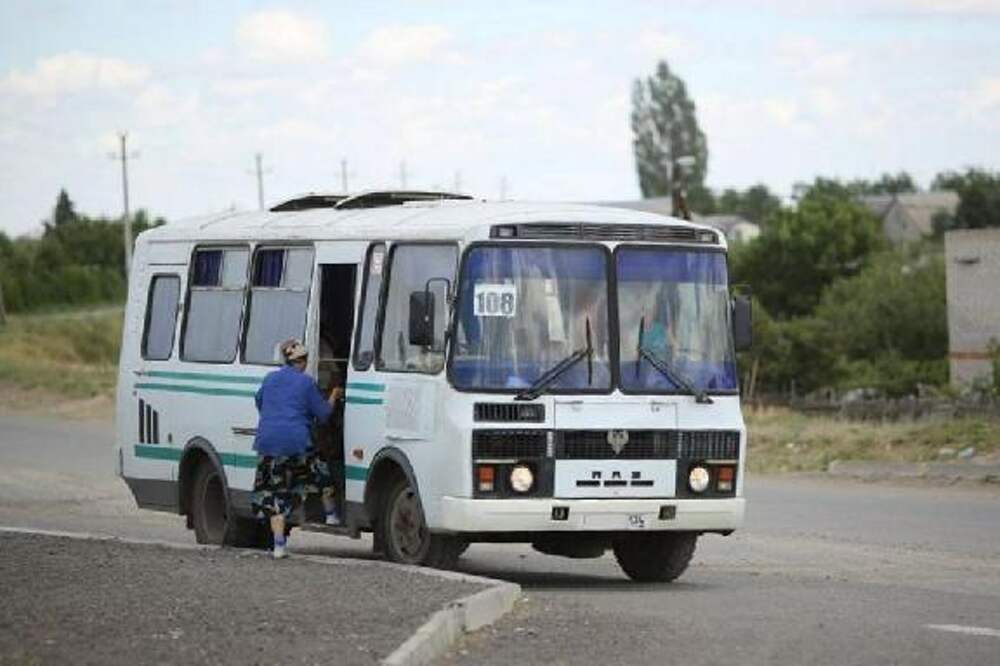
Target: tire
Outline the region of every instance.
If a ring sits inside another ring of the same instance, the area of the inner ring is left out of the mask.
[[[627,535],[613,542],[613,551],[621,568],[630,579],[636,582],[669,582],[674,580],[686,570],[694,554],[698,535],[693,532],[661,532],[657,533]]]
[[[428,530],[418,495],[405,478],[400,478],[392,483],[382,503],[378,524],[379,539],[385,558],[394,562],[449,570],[455,566],[461,550],[462,541],[456,537],[433,534]]]
[[[194,474],[189,505],[191,514],[191,520],[197,543],[241,547],[266,548],[268,544],[268,533],[258,521],[233,515],[228,499],[222,475],[212,463],[205,461],[200,464]]]

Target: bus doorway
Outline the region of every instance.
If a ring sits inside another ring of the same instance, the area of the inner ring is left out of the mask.
[[[355,303],[355,284],[357,268],[355,264],[320,264],[319,323],[317,342],[317,382],[324,395],[329,395],[331,391],[339,389],[342,396],[345,389],[348,365],[351,354]],[[336,404],[330,421],[317,429],[316,438],[316,448],[320,456],[328,465],[335,482],[338,513],[343,517],[344,484],[344,401],[342,397]],[[317,508],[322,516],[322,506],[308,506],[307,510],[311,518]]]

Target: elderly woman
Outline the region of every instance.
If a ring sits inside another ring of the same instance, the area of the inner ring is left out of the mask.
[[[327,421],[332,416],[334,403],[342,397],[342,388],[333,389],[328,400],[324,399],[315,381],[304,373],[309,353],[299,340],[292,339],[281,344],[280,349],[286,366],[267,375],[256,395],[256,405],[260,415],[254,447],[258,457],[252,503],[253,512],[260,518],[269,520],[274,542],[273,555],[277,560],[286,556],[286,527],[291,515],[304,501],[308,494],[322,492],[327,524],[338,524],[333,492],[333,484],[326,463],[319,458],[311,447],[311,428],[314,423]]]

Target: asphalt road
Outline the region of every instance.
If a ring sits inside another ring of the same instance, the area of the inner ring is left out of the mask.
[[[461,562],[463,571],[521,583],[527,596],[514,613],[494,626],[466,638],[446,661],[465,664],[723,664],[989,664],[1000,664],[1000,488],[984,487],[899,486],[797,477],[748,480],[748,527],[730,537],[704,536],[690,570],[677,583],[659,586],[634,585],[625,579],[611,557],[581,561],[543,556],[524,546],[473,545]],[[42,421],[26,417],[0,416],[0,524],[78,530],[192,542],[179,517],[136,510],[123,485],[112,476],[111,433],[108,425]],[[291,548],[321,554],[368,557],[370,542],[294,533]]]

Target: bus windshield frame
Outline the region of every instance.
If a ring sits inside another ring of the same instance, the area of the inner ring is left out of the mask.
[[[518,394],[526,390],[545,373],[575,353],[588,348],[587,331],[589,327],[591,353],[563,373],[544,390],[550,394],[610,394],[618,383],[614,372],[617,365],[610,286],[613,280],[611,250],[599,243],[519,242],[479,242],[470,244],[463,254],[456,293],[448,363],[448,378],[454,389],[465,392]],[[493,305],[485,300],[501,301],[506,293],[515,293],[514,315],[502,311],[485,316],[475,316],[477,302],[481,312]],[[492,360],[488,365],[477,364],[474,352],[483,350],[491,346]],[[578,307],[589,301],[588,308]]]
[[[459,392],[520,394],[562,361],[590,350],[543,390],[553,394],[609,394],[618,389],[624,394],[675,395],[692,393],[638,355],[637,334],[643,327],[644,350],[668,365],[687,384],[705,395],[738,395],[725,249],[655,244],[620,244],[613,250],[599,243],[481,241],[469,244],[463,252],[455,294],[447,367],[448,382]],[[651,269],[648,261],[641,261],[622,275],[622,262],[632,257],[650,258],[644,253],[661,253],[658,258],[679,260],[675,265],[652,269],[659,284],[637,285]],[[699,313],[699,319],[686,325],[688,342],[676,349],[671,348],[681,330],[666,331],[664,314]],[[628,300],[643,295],[654,301],[673,303],[673,309],[650,310],[645,321],[635,316]],[[693,363],[679,352],[690,353],[692,346],[713,352],[706,363]],[[513,311],[484,313],[489,307],[502,308],[505,302]],[[703,339],[692,345],[689,331],[700,331]]]

